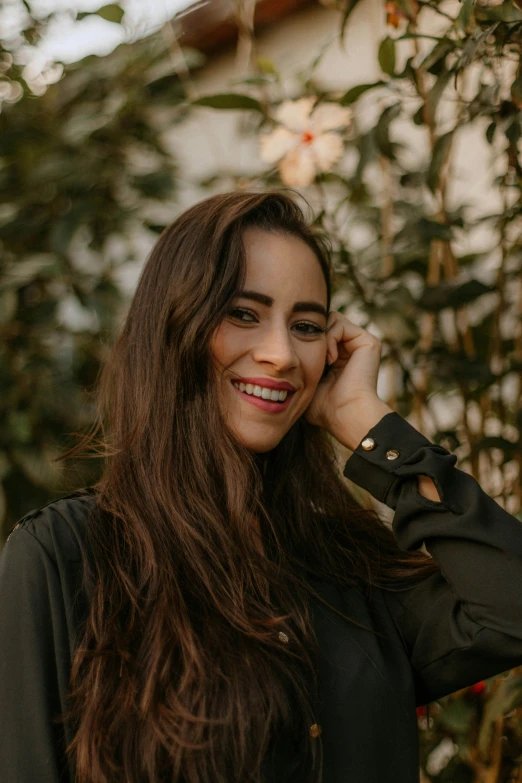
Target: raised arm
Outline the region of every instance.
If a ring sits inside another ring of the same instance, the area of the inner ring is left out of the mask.
[[[344,475],[368,491],[377,499],[395,510],[392,528],[398,544],[402,550],[417,550],[424,544],[441,569],[415,587],[401,592],[384,591],[391,612],[404,640],[418,684],[417,703],[421,704],[522,664],[522,523],[506,511],[484,492],[474,478],[455,467],[456,457],[443,448],[432,443],[395,412],[385,414],[365,435],[346,464]],[[419,476],[426,476],[432,480],[441,501],[430,499],[419,493]]]

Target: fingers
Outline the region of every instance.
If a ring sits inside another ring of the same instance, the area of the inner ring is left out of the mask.
[[[348,359],[351,354],[360,347],[371,347],[378,351],[379,356],[382,349],[382,343],[377,337],[352,322],[344,315],[336,311],[331,311],[328,318],[327,327],[327,360],[329,364],[332,364],[340,358]]]

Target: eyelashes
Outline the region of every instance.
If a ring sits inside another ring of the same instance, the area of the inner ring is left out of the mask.
[[[228,313],[230,316],[243,323],[254,323],[257,317],[254,312],[245,308],[235,307],[230,309]],[[318,326],[317,324],[307,321],[302,321],[294,324],[294,327],[304,326],[309,328],[312,331],[297,330],[306,335],[315,335],[317,334],[326,333],[326,328]],[[241,316],[244,315],[249,315],[253,320],[244,320]]]

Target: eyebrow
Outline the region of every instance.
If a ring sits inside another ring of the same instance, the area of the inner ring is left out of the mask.
[[[291,313],[302,312],[315,312],[322,315],[326,318],[328,317],[326,309],[323,305],[316,301],[299,301],[294,303]],[[272,306],[274,302],[273,298],[267,295],[254,291],[248,290],[245,290],[238,292],[237,297],[249,299],[260,303],[268,307]]]

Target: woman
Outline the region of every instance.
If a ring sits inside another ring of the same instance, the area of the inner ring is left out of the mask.
[[[131,783],[177,781],[185,783],[306,783],[413,783],[418,780],[417,706],[522,663],[522,525],[485,494],[473,478],[455,467],[456,457],[427,439],[377,397],[376,389],[381,347],[377,339],[330,308],[330,271],[325,250],[290,197],[276,193],[230,193],[209,198],[185,212],[162,234],[145,267],[123,329],[101,378],[99,433],[89,441],[105,451],[107,465],[98,484],[32,512],[16,525],[2,553],[0,568],[0,765],[3,783]],[[393,532],[353,498],[337,467],[333,439],[352,450],[343,474],[395,510]]]

